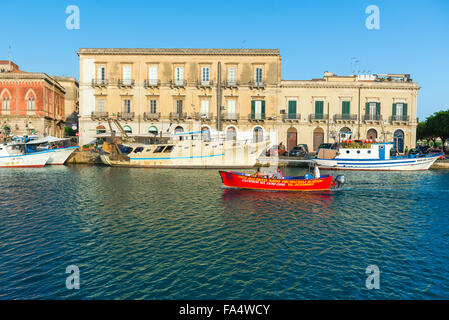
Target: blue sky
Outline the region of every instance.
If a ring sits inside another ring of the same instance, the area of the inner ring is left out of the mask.
[[[11,44],[12,59],[25,71],[42,71],[53,75],[78,76],[78,60],[76,52],[80,47],[181,48],[241,48],[243,43],[245,48],[277,48],[281,50],[283,79],[308,79],[321,77],[326,70],[342,75],[352,74],[351,57],[359,60],[358,69],[378,73],[410,73],[422,88],[419,95],[418,116],[422,119],[436,111],[449,108],[449,0],[405,1],[350,0],[342,1],[305,0],[289,1],[184,1],[101,1],[71,1],[15,1],[3,2],[0,24],[0,60],[8,58],[8,48]],[[380,10],[380,30],[368,30],[365,26],[365,7],[376,4]],[[67,16],[65,10],[68,5],[77,5],[80,9],[80,30],[66,30],[65,23]]]

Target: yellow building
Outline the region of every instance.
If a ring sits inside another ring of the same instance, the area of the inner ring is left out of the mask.
[[[306,81],[281,80],[281,59],[279,50],[275,49],[80,49],[78,53],[80,62],[80,143],[85,144],[93,140],[98,133],[109,132],[106,118],[117,118],[126,131],[134,135],[150,135],[201,130],[223,131],[229,139],[236,137],[259,139],[263,136],[269,136],[274,143],[283,142],[290,148],[299,143],[306,143],[312,151],[322,142],[334,142],[339,130],[349,130],[362,139],[369,137],[392,141],[394,134],[401,145],[414,146],[416,126],[416,104],[419,87],[406,75],[353,76],[341,77],[328,73],[321,79]]]

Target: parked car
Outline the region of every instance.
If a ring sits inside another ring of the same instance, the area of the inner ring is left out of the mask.
[[[286,154],[286,150],[284,145],[275,145],[266,151],[266,156],[282,156]]]
[[[290,156],[301,157],[307,157],[309,153],[307,144],[300,144],[291,149],[288,155]]]

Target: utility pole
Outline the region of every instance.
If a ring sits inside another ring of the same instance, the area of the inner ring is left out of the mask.
[[[357,139],[360,139],[360,135],[361,121],[361,108],[360,101],[361,103],[360,97],[360,93],[361,89],[359,85],[358,92],[358,128]]]
[[[217,122],[216,127],[217,131],[221,131],[221,107],[222,103],[221,90],[221,62],[218,62],[217,77],[217,88],[216,92],[217,96]]]

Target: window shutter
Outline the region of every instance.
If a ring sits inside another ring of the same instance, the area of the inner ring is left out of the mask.
[[[296,106],[297,107],[296,105],[296,101],[289,101],[288,104],[288,114],[296,114],[296,108],[297,110]]]
[[[369,116],[370,112],[370,109],[369,102],[366,103],[365,114],[367,116]]]
[[[408,115],[407,112],[407,105],[405,102],[403,105],[403,116],[407,116]]]
[[[348,115],[350,112],[350,102],[348,101],[343,101],[342,110],[342,114]]]
[[[315,104],[315,114],[319,114],[322,115],[324,110],[323,106],[324,102],[322,101],[316,101]]]
[[[265,100],[262,100],[262,115],[265,115]]]
[[[395,103],[393,103],[393,107],[392,114],[394,116],[396,116],[397,111],[396,106],[397,108],[397,104]]]
[[[251,102],[251,114],[254,115],[255,113],[255,102],[253,99]]]
[[[380,116],[380,103],[376,103],[376,115]]]

